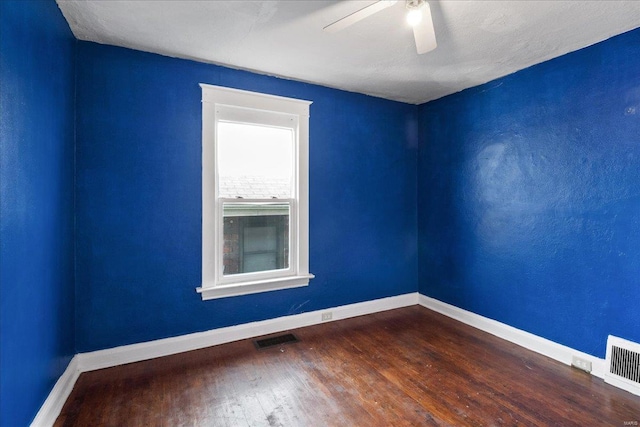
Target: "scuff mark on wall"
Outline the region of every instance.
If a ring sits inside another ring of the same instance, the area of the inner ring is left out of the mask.
[[[310,300],[308,300],[296,305],[292,305],[289,310],[288,314],[298,314],[303,306],[310,302]]]

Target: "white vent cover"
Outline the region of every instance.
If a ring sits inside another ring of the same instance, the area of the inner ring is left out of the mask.
[[[610,384],[640,396],[640,344],[629,341],[613,336],[609,336],[607,342],[606,362],[607,370],[605,374],[605,381]]]

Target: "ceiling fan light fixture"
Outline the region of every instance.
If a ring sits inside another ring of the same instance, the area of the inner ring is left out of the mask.
[[[412,28],[416,49],[418,54],[423,54],[434,50],[437,46],[436,36],[429,4],[426,0],[405,0],[405,6],[407,10],[406,20]],[[323,30],[327,32],[334,33],[350,26],[395,4],[399,0],[379,0],[342,18],[324,27]]]
[[[425,0],[406,0],[405,4],[407,11],[406,20],[409,25],[414,28],[419,25],[422,21],[423,16],[422,9],[426,2]]]
[[[406,16],[406,20],[408,24],[412,27],[414,27],[418,25],[422,20],[422,12],[420,8],[416,8],[414,9],[410,9],[407,14]]]

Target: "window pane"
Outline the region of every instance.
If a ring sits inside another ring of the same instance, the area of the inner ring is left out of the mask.
[[[276,225],[268,225],[264,226],[248,226],[244,227],[244,245],[243,249],[245,253],[252,252],[273,252],[277,250],[276,235],[277,237]],[[277,218],[282,218],[282,216],[277,216]]]
[[[241,197],[246,198],[291,198],[293,193],[293,173],[294,137],[292,129],[264,126],[252,124],[218,121],[218,152],[219,196],[225,198]]]
[[[267,253],[258,253],[254,254],[246,254],[244,258],[244,273],[253,272],[275,270],[277,269],[277,260],[275,254]]]
[[[289,222],[290,208],[287,203],[224,203],[223,208],[224,259],[224,275],[230,275],[244,273],[285,269],[289,269]]]

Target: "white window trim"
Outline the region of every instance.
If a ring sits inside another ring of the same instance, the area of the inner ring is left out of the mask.
[[[308,175],[309,107],[312,102],[204,84],[200,84],[202,91],[202,285],[196,289],[205,300],[306,286],[314,276],[309,273],[308,250],[309,229],[308,222]],[[221,110],[227,110],[226,106],[246,109],[257,118],[263,115],[277,113],[297,117],[296,167],[294,172],[296,175],[295,196],[290,206],[290,222],[292,226],[289,269],[243,274],[237,276],[222,276],[222,221],[218,220],[222,214],[222,203],[229,200],[219,198],[216,182],[216,114]]]

